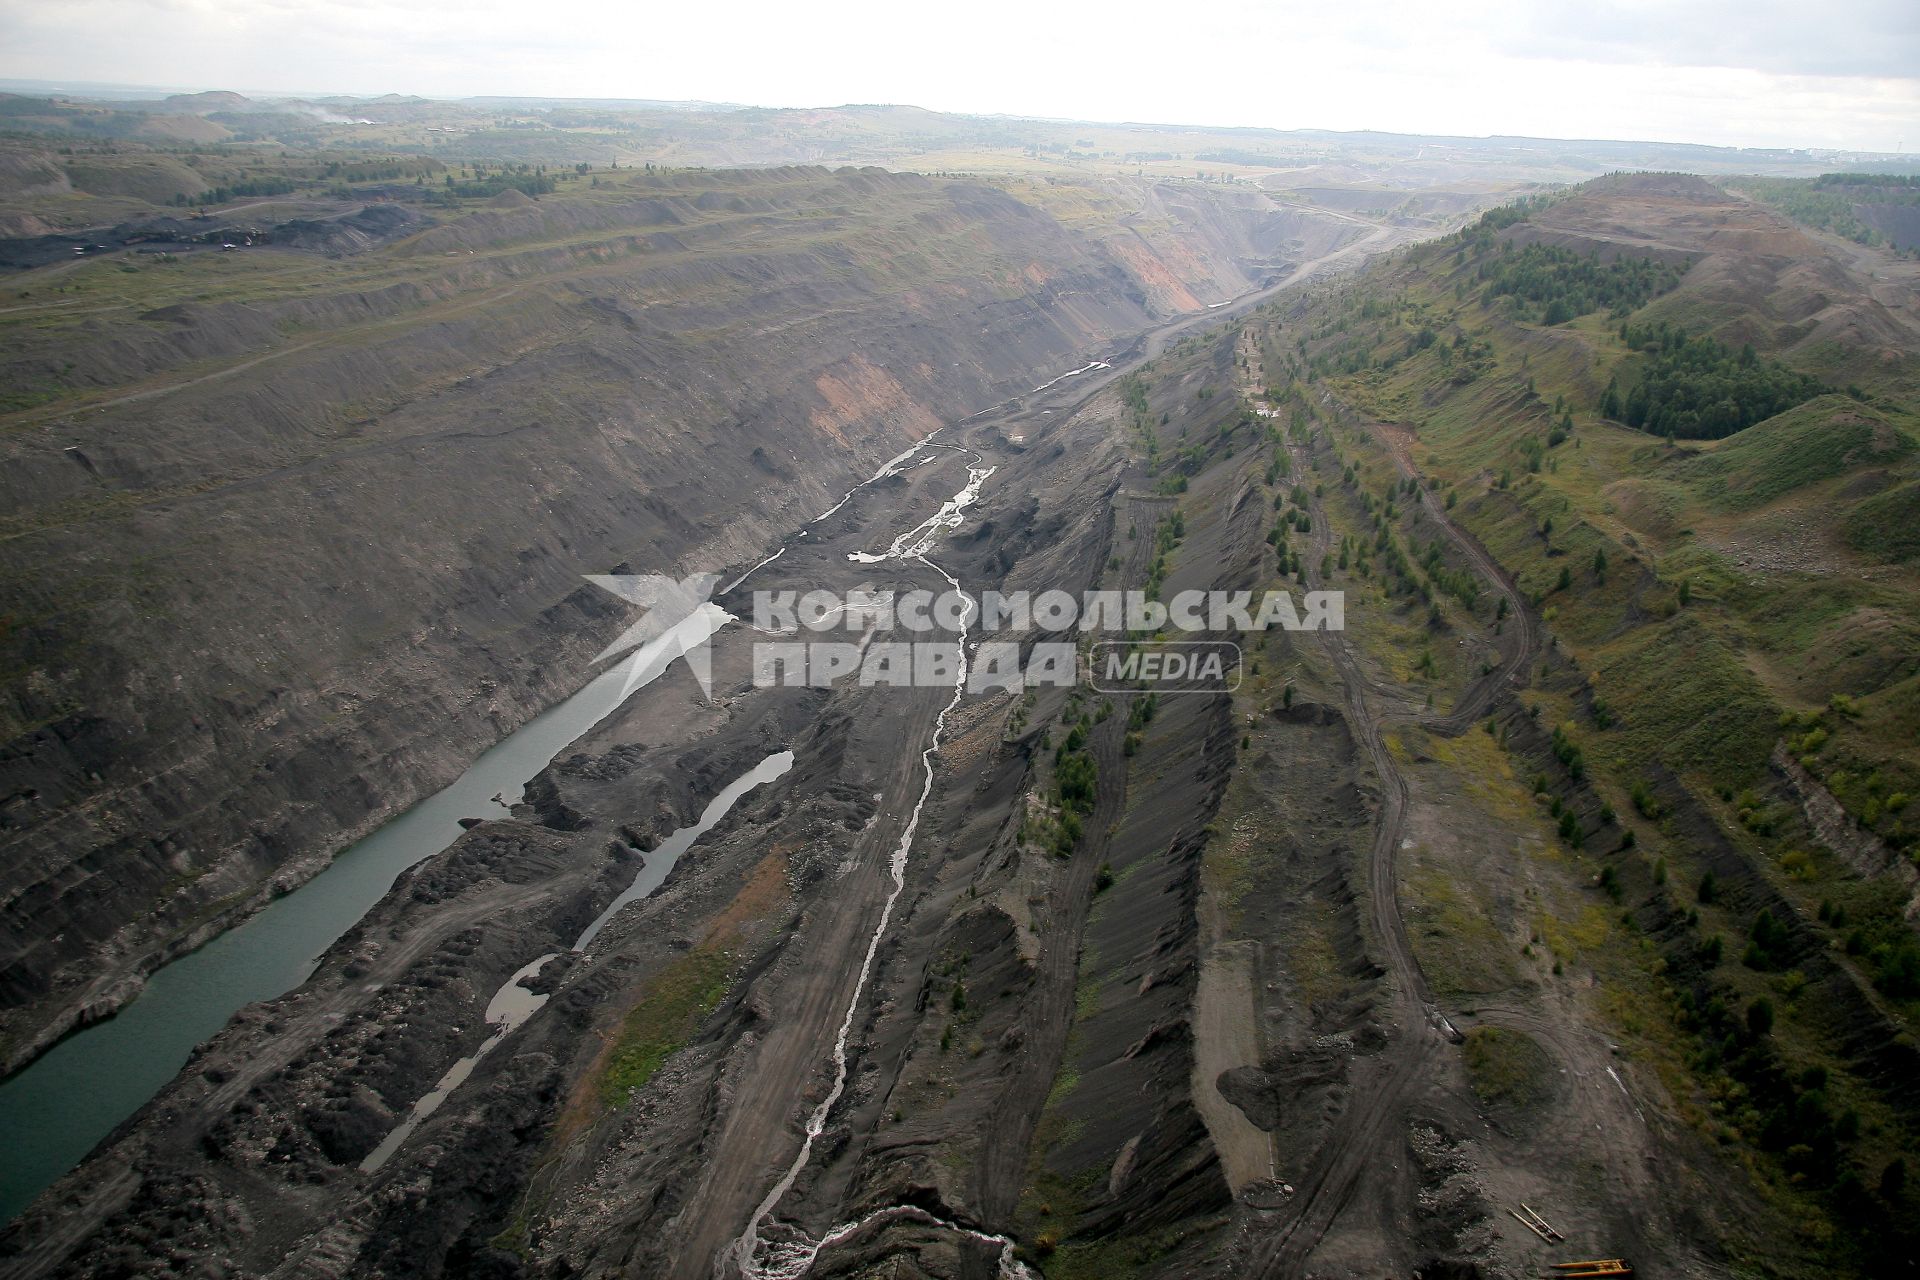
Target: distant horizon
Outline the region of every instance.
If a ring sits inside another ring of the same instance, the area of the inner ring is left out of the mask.
[[[1174,120],[1120,119],[941,109],[910,102],[852,101],[794,106],[707,98],[669,98],[629,95],[490,92],[457,95],[390,90],[371,92],[312,89],[294,90],[259,87],[200,86],[93,80],[0,77],[0,94],[66,94],[89,101],[162,101],[170,97],[229,92],[256,101],[332,101],[373,102],[390,99],[458,104],[492,101],[540,103],[575,103],[720,111],[782,111],[809,112],[893,108],[957,117],[1128,128],[1284,134],[1364,135],[1474,142],[1505,140],[1711,149],[1717,151],[1845,154],[1884,160],[1920,159],[1920,152],[1833,145],[1727,144],[1675,138],[1586,136],[1512,132],[1450,133],[1374,127],[1291,126]]]
[[[53,83],[254,85],[258,94],[331,93],[377,97],[398,85],[437,101],[488,96],[747,103],[774,109],[818,109],[822,103],[916,103],[945,114],[1088,122],[1235,121],[1230,127],[1468,137],[1662,141],[1674,145],[1905,154],[1920,143],[1920,7],[1907,0],[1834,0],[1816,9],[1793,0],[1603,0],[1577,7],[1498,0],[1466,0],[1441,12],[1411,0],[1380,0],[1364,9],[1267,0],[1178,15],[1145,0],[1118,0],[1096,12],[1026,0],[981,0],[964,10],[903,9],[877,0],[840,0],[822,9],[744,0],[724,12],[582,0],[561,12],[509,0],[392,0],[372,11],[362,0],[301,0],[235,9],[169,0],[0,0],[0,77]]]

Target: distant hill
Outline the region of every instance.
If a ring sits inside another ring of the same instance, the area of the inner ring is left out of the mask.
[[[254,107],[255,101],[239,93],[227,91],[206,91],[196,93],[174,94],[163,99],[154,109],[166,111],[182,111],[203,114],[219,111],[244,110]]]

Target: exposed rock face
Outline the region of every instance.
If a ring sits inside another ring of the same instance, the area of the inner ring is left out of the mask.
[[[180,298],[137,315],[93,316],[6,356],[6,376],[36,377],[65,363],[68,384],[93,393],[83,411],[57,401],[7,441],[0,481],[9,532],[0,567],[14,604],[1,645],[11,673],[0,709],[0,1029],[6,1067],[18,1067],[69,1027],[116,1007],[137,975],[317,871],[335,850],[451,778],[482,748],[577,686],[626,611],[581,581],[586,572],[706,569],[758,559],[772,537],[827,507],[857,477],[933,427],[1100,355],[1171,311],[1230,296],[1358,234],[1354,224],[1269,205],[1261,196],[1130,184],[1119,204],[1152,220],[1138,230],[1099,223],[1072,226],[989,186],[867,171],[782,170],[641,179],[620,197],[484,210],[368,255],[310,289]]]
[[[1888,847],[1878,836],[1862,828],[1844,809],[1830,791],[1802,767],[1783,742],[1777,744],[1769,760],[1772,767],[1787,784],[1798,801],[1814,835],[1855,873],[1869,879],[1884,875],[1892,877],[1912,894],[1905,913],[1910,922],[1920,918],[1920,868]]]

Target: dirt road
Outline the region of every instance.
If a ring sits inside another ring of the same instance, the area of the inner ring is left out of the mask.
[[[1404,838],[1410,788],[1383,739],[1390,725],[1407,722],[1384,708],[1393,696],[1363,675],[1345,632],[1316,632],[1341,678],[1347,717],[1380,783],[1382,799],[1366,861],[1369,928],[1385,955],[1394,998],[1394,1027],[1368,1088],[1356,1089],[1290,1201],[1285,1220],[1254,1249],[1254,1274],[1278,1278],[1304,1275],[1307,1261],[1342,1211],[1349,1205],[1369,1172],[1393,1167],[1404,1144],[1404,1103],[1410,1089],[1430,1072],[1455,1029],[1437,1006],[1409,939],[1400,905],[1397,854]],[[1456,734],[1472,724],[1504,693],[1524,683],[1535,654],[1536,638],[1513,584],[1484,551],[1452,522],[1424,486],[1419,491],[1428,514],[1455,548],[1474,565],[1491,590],[1509,597],[1510,617],[1517,621],[1505,637],[1508,656],[1497,671],[1473,683],[1449,715],[1426,725],[1431,731]],[[1314,543],[1306,559],[1309,585],[1319,587],[1319,564],[1331,549],[1332,531],[1321,499],[1310,499]],[[1417,475],[1403,447],[1375,428],[1404,479]],[[1287,444],[1296,476],[1309,471],[1305,449]]]

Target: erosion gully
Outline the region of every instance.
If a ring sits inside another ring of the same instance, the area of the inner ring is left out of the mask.
[[[959,638],[961,654],[952,695],[938,715],[922,755],[922,787],[890,859],[890,886],[877,924],[870,937],[831,1053],[832,1081],[826,1094],[810,1113],[796,1157],[758,1205],[745,1228],[723,1255],[724,1262],[748,1280],[793,1280],[808,1273],[821,1251],[893,1222],[914,1221],[996,1248],[996,1270],[1002,1280],[1032,1280],[1034,1273],[1016,1258],[1016,1244],[1010,1237],[952,1222],[916,1205],[890,1205],[831,1228],[816,1240],[790,1222],[784,1225],[786,1238],[769,1242],[761,1231],[812,1159],[813,1149],[845,1089],[848,1069],[848,1041],[906,879],[914,838],[935,783],[934,764],[949,718],[964,698],[969,667],[966,648],[972,611],[963,617]],[[884,551],[849,553],[852,562],[919,561],[939,575],[955,593],[963,591],[961,580],[930,558],[936,542],[959,527],[996,467],[983,464],[979,453],[969,453],[967,484],[925,521],[895,536]],[[1115,362],[1093,360],[1034,388],[1026,396],[1037,396],[1091,372],[1109,376],[1095,378],[1069,412],[1093,397],[1115,373]],[[1222,316],[1188,318],[1145,338],[1130,354],[1137,359],[1164,349],[1173,334],[1191,328],[1196,318],[1217,322]],[[956,447],[929,438],[892,460],[874,477],[875,481],[911,468],[921,450]],[[962,424],[1017,404],[1017,400],[965,419]],[[840,509],[861,485],[820,516],[820,520]]]

